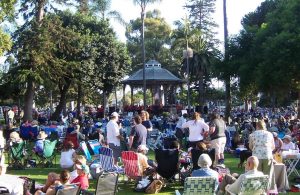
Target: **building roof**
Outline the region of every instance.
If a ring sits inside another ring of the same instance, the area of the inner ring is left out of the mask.
[[[184,82],[179,78],[174,75],[169,71],[163,68],[161,68],[161,64],[155,60],[151,60],[146,63],[145,73],[146,81],[147,86],[148,85],[163,84],[179,84]],[[123,84],[136,85],[143,85],[143,69],[139,69],[138,71],[134,73],[127,79],[122,81]]]

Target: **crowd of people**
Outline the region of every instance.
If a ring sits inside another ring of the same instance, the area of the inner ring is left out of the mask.
[[[192,113],[190,118],[184,114],[163,119],[176,137],[167,148],[180,151],[180,158],[189,159],[193,159],[196,150],[201,153],[197,165],[188,172],[184,177],[191,176],[195,177],[208,176],[215,177],[218,182],[217,188],[220,195],[226,192],[238,193],[240,184],[246,175],[269,175],[269,188],[272,189],[276,188],[275,179],[272,174],[274,163],[281,161],[277,158],[283,151],[294,150],[299,151],[297,142],[300,138],[299,134],[300,124],[296,117],[296,113],[288,109],[280,109],[276,111],[268,109],[259,109],[248,112],[234,111],[232,115],[232,119],[226,123],[222,115],[216,111],[202,117],[200,113],[196,112]],[[116,112],[111,113],[108,119],[96,120],[86,117],[86,120],[80,121],[72,117],[72,120],[64,119],[58,122],[46,122],[46,124],[40,124],[36,121],[26,121],[21,125],[37,125],[39,128],[39,133],[36,138],[33,151],[38,154],[43,152],[43,147],[48,135],[43,130],[43,126],[51,126],[56,128],[71,129],[69,133],[78,135],[78,142],[96,138],[103,147],[107,147],[113,150],[114,164],[118,169],[121,164],[120,161],[121,152],[125,150],[129,150],[137,153],[139,164],[139,173],[146,176],[151,168],[151,175],[155,172],[157,164],[147,158],[147,154],[151,131],[158,128],[155,124],[157,124],[156,117],[151,120],[147,111],[142,111],[133,116],[129,119],[129,124],[124,124],[125,118]],[[57,190],[62,188],[65,184],[72,183],[78,184],[82,190],[87,190],[89,186],[89,167],[84,156],[76,151],[72,142],[66,142],[61,149],[60,164],[62,171],[59,173],[49,173],[48,178],[44,186],[36,191],[36,194],[54,194]],[[220,175],[215,168],[219,166],[224,168],[226,160],[223,152],[235,153],[236,149],[243,146],[251,154],[246,157],[245,173],[239,176],[232,174]],[[22,142],[22,138],[20,138],[17,131],[11,130],[6,138],[11,142]],[[124,131],[124,126],[130,126],[130,132]],[[179,160],[183,165],[185,162]],[[0,137],[0,141],[5,139]],[[0,167],[5,167],[2,163]]]

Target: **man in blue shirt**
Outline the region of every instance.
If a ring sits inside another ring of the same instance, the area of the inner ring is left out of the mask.
[[[219,176],[218,172],[215,171],[209,168],[212,164],[212,161],[208,154],[201,154],[198,160],[198,164],[200,168],[201,167],[200,169],[196,170],[193,171],[191,176],[194,177],[214,177],[218,182]]]

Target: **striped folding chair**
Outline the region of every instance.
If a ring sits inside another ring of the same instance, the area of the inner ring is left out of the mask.
[[[184,195],[200,195],[198,194],[205,195],[215,195],[217,190],[218,182],[216,178],[212,177],[188,177],[185,179],[184,188]],[[175,192],[176,195],[180,195],[179,191],[177,189]]]
[[[135,152],[131,151],[123,151],[121,155],[122,161],[123,162],[125,175],[129,178],[135,179],[141,176],[142,176],[140,172],[139,174],[139,169],[138,156]]]
[[[105,147],[101,147],[100,150],[99,158],[99,162],[101,166],[104,170],[105,171],[111,171],[113,168],[113,150],[109,148]]]
[[[241,186],[241,190],[239,194],[240,195],[246,195],[261,194],[267,194],[268,182],[269,182],[268,175],[263,175],[265,176],[246,176],[244,180],[242,181]]]

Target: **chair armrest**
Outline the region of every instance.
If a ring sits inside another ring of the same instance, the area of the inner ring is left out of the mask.
[[[177,190],[175,190],[175,195],[181,195],[179,191]]]

